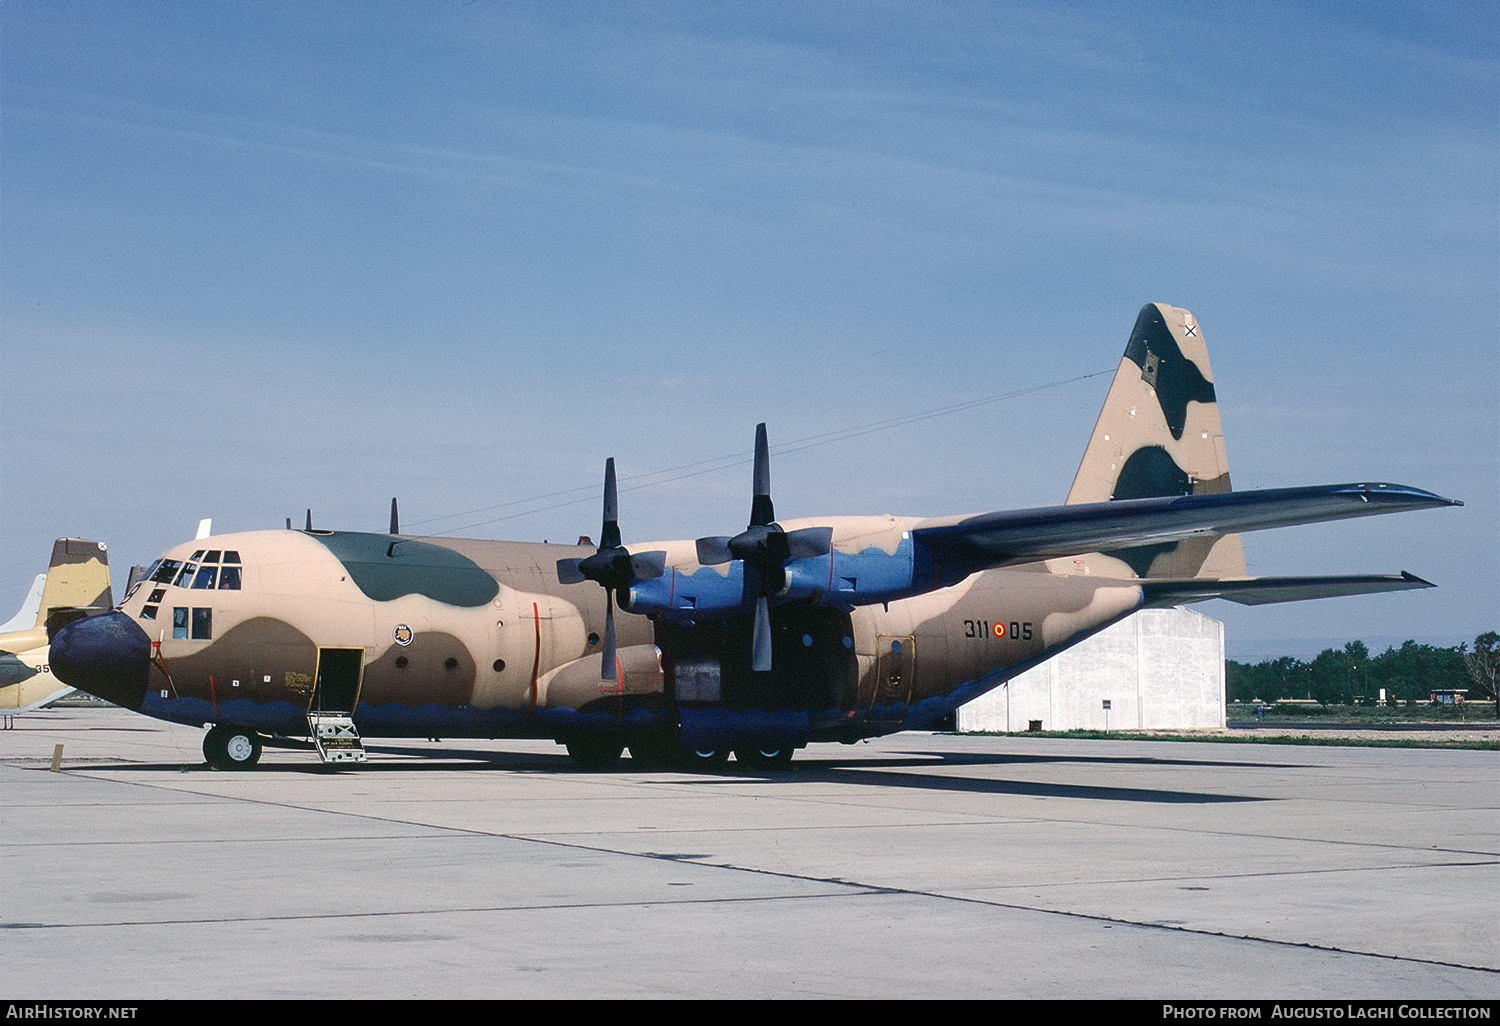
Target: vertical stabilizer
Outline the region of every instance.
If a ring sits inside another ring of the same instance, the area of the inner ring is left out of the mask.
[[[1208,352],[1196,320],[1189,311],[1163,304],[1149,304],[1141,310],[1066,502],[1075,504],[1139,498],[1226,492],[1231,490],[1228,463]],[[1220,536],[1105,554],[1126,563],[1139,577],[1238,577],[1248,575],[1239,535]]]
[[[30,630],[37,624],[46,575],[38,573],[19,611],[8,621],[0,626],[0,634]]]
[[[104,613],[114,607],[105,544],[70,538],[62,538],[55,542],[35,626],[43,627],[52,613],[59,610],[84,608]]]

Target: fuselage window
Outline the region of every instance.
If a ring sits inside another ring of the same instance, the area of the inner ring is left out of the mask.
[[[142,619],[154,620],[158,611],[159,606],[151,605],[144,605],[140,615]]]
[[[158,588],[152,590],[147,600],[149,603],[159,603],[164,597],[166,589]]]
[[[153,583],[171,584],[182,564],[178,561],[172,560],[160,560],[156,570],[148,577]]]
[[[187,562],[173,583],[177,586],[185,588],[189,586],[197,570],[196,564],[191,562]]]
[[[212,636],[212,610],[207,608],[192,608],[192,627],[191,636],[193,640],[210,640]]]
[[[241,567],[237,565],[226,565],[221,568],[218,586],[220,590],[241,590]]]
[[[204,566],[198,571],[191,588],[200,590],[214,588],[219,567],[214,566]]]
[[[188,639],[188,607],[173,607],[173,630],[172,635],[174,639]]]

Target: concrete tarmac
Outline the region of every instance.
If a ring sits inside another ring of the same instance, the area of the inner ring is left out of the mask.
[[[310,752],[268,749],[256,772],[213,772],[202,765],[201,733],[112,709],[64,709],[23,715],[0,738],[0,994],[9,999],[296,998],[801,998],[1500,999],[1500,756],[1493,752],[981,737],[910,733],[855,746],[812,746],[784,773],[696,773],[575,770],[561,748],[543,742],[376,742],[367,766],[326,773]],[[65,745],[60,773],[49,770],[55,744]]]

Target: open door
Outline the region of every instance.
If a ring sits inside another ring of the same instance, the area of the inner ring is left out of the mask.
[[[351,714],[356,706],[362,677],[364,648],[319,648],[314,690],[310,701],[309,712]]]
[[[319,648],[315,682],[307,716],[310,734],[323,763],[364,762],[367,757],[351,715],[356,707],[362,679],[364,648]]]

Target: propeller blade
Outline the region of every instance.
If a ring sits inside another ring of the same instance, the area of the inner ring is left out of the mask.
[[[634,580],[641,581],[659,578],[664,575],[666,563],[667,553],[662,550],[654,550],[630,555],[631,573]]]
[[[729,546],[731,539],[726,536],[715,536],[696,539],[697,559],[700,565],[708,566],[713,565],[719,565],[730,561],[734,558]]]
[[[305,530],[310,531],[312,530],[312,521],[310,508],[308,508],[306,515]]]
[[[557,560],[557,574],[559,582],[563,584],[581,583],[588,578],[579,570],[580,558],[569,558]]]
[[[621,544],[621,537],[618,525],[618,513],[616,477],[614,460],[612,456],[606,461],[604,498],[603,505],[603,522],[599,549],[619,548]]]
[[[757,599],[752,648],[752,667],[754,671],[763,672],[772,670],[772,643],[768,599],[763,595]]]
[[[790,559],[812,558],[826,555],[831,551],[832,527],[813,527],[788,532],[787,539]]]
[[[754,464],[752,512],[749,527],[765,526],[775,522],[774,508],[770,494],[770,475],[767,433],[765,423],[757,424]]]
[[[400,535],[397,502],[396,496],[391,501],[389,535]]]
[[[613,589],[607,589],[607,606],[604,645],[601,668],[601,679],[619,682],[613,595]]]

